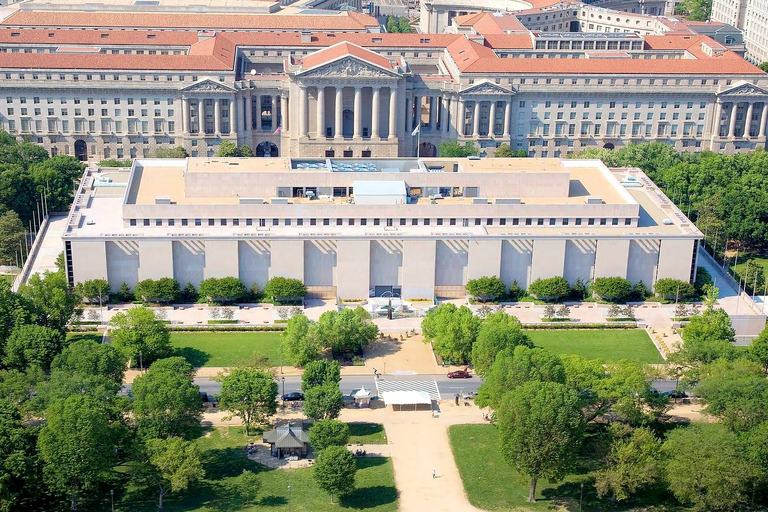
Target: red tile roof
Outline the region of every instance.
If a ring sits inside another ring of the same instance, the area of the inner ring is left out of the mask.
[[[523,34],[491,34],[485,36],[485,42],[487,46],[496,49],[534,49],[533,39],[530,33],[525,33]]]
[[[19,44],[49,44],[53,45],[66,44],[101,45],[132,45],[153,46],[188,46],[198,42],[197,32],[191,31],[158,31],[79,29],[35,29],[31,28],[15,29],[0,27],[0,43]]]
[[[393,69],[392,63],[386,58],[376,53],[345,41],[311,54],[301,60],[301,65],[304,70],[309,69],[333,61],[342,57],[350,55],[378,66],[387,69]]]
[[[64,70],[103,70],[116,71],[123,70],[138,71],[142,70],[153,71],[233,71],[235,62],[225,63],[215,56],[191,55],[138,55],[108,54],[38,53],[27,54],[21,53],[0,53],[0,68],[9,69]]]

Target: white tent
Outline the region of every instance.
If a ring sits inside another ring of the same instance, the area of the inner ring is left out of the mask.
[[[420,405],[427,405],[431,406],[432,402],[429,393],[422,391],[386,391],[381,394],[386,405],[391,405],[401,410],[403,405],[414,405],[414,410]]]
[[[364,386],[353,394],[354,399],[357,406],[363,408],[370,406],[370,399],[371,391],[366,389]]]

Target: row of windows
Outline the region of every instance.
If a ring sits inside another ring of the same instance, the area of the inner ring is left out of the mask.
[[[181,50],[162,50],[136,49],[116,49],[102,48],[98,53],[105,54],[137,54],[141,55],[145,54],[154,55],[183,55],[187,53]],[[58,48],[54,47],[45,48],[41,47],[35,47],[33,48],[12,46],[14,47],[0,47],[0,53],[22,53],[26,54],[39,53],[56,53]]]
[[[618,104],[623,109],[629,108],[631,102],[627,101],[619,103],[614,101],[606,102],[601,101],[593,102],[587,100],[582,102],[576,101],[570,101],[570,108],[578,108],[580,102],[584,109],[593,106],[599,109],[607,106],[611,109],[616,109]],[[634,108],[653,108],[658,106],[662,109],[667,109],[669,106],[669,102],[665,101],[658,102],[650,101],[645,104],[640,101],[634,102]],[[550,101],[531,101],[531,108],[537,108],[541,103],[546,108],[551,108],[554,102]],[[690,101],[685,103],[686,109],[693,109],[696,102]],[[697,103],[700,109],[707,109],[707,101],[702,101]],[[680,109],[683,102],[672,102],[673,109]],[[561,100],[557,102],[557,108],[563,109],[567,103]],[[526,101],[519,101],[519,107],[523,109],[526,105]]]
[[[4,75],[6,80],[17,79],[24,80],[30,77],[35,80],[43,79],[47,81],[58,80],[64,80],[79,81],[83,79],[90,82],[99,80],[104,81],[108,80],[108,76],[114,81],[124,80],[129,81],[133,81],[135,75],[105,74],[84,74],[86,75],[60,73],[56,74],[50,73],[43,74],[37,73],[7,73]],[[153,75],[139,74],[139,81],[160,81],[162,76],[164,76],[166,81],[186,81],[188,77],[185,75],[164,75],[155,74]],[[196,82],[200,78],[197,76],[191,76],[191,81]],[[219,76],[219,82],[225,82],[225,76]]]
[[[153,116],[157,118],[163,117],[163,113],[161,109],[153,109]],[[56,109],[52,108],[47,108],[47,116],[52,117],[57,115]],[[22,106],[19,110],[21,116],[25,116],[29,115],[29,109]],[[147,117],[149,112],[148,109],[139,109],[139,117]],[[127,109],[127,117],[136,117],[136,109]],[[169,109],[165,111],[166,117],[173,118],[175,114],[174,109]],[[109,116],[109,109],[100,109],[100,114],[103,118]],[[69,116],[69,110],[63,107],[58,114],[62,116]],[[78,107],[73,110],[75,116],[82,116],[84,111]],[[13,107],[6,108],[7,116],[14,116],[15,110]],[[34,108],[32,111],[35,116],[41,116],[42,112],[40,108]],[[86,109],[87,116],[91,117],[95,116],[95,109]],[[123,114],[122,109],[114,109],[114,115],[119,118]]]
[[[68,120],[47,119],[47,133],[97,133],[97,124],[96,120],[76,119],[72,123]],[[99,125],[101,133],[134,134],[150,134],[150,121],[140,121],[136,119],[128,119],[127,124],[127,132],[124,132],[124,125],[122,121],[114,121],[107,119],[102,119]],[[22,118],[18,124],[16,120],[0,120],[0,127],[11,133],[15,133],[19,127],[22,133],[43,133],[43,120],[27,118]],[[175,134],[175,122],[156,118],[151,126],[155,134],[164,133]],[[229,132],[228,125],[225,133]]]
[[[665,85],[684,86],[707,85],[719,85],[721,79],[672,79],[644,78],[632,79],[626,78],[622,79],[612,78],[572,78],[568,79],[564,78],[555,79],[551,78],[542,79],[538,78],[510,78],[503,82],[508,85],[521,85],[530,84],[537,85],[541,84],[578,85],[602,85],[606,84],[615,85]],[[500,85],[503,83],[502,78],[496,78],[495,83]],[[725,80],[725,85],[731,85],[731,80]],[[469,84],[474,83],[474,79],[468,79]],[[754,85],[758,85],[758,80],[753,80]]]
[[[166,226],[173,227],[178,225],[183,227],[190,226],[246,226],[250,227],[255,226],[261,227],[272,226],[336,226],[366,226],[370,225],[377,226],[438,226],[502,226],[583,226],[618,226],[622,224],[626,226],[632,225],[632,218],[526,218],[522,219],[518,218],[479,218],[469,219],[445,218],[379,219],[330,218],[318,219],[288,219],[254,219],[250,218],[242,219],[195,219],[129,219],[129,226],[159,227]]]
[[[148,105],[150,100],[147,98],[126,98],[114,97],[112,101],[116,105],[120,105],[123,100],[129,105],[132,105],[138,101],[140,105]],[[151,98],[152,104],[156,106],[163,104],[163,100],[168,105],[174,105],[174,98]],[[9,105],[14,104],[15,100],[13,96],[6,96],[6,103]],[[38,95],[31,98],[33,104],[40,104],[42,100]],[[59,97],[58,102],[63,105],[68,104],[69,99],[65,97]],[[94,105],[96,102],[95,98],[89,97],[84,101],[89,105]],[[46,104],[55,104],[55,98],[53,97],[45,97]],[[17,99],[20,104],[26,104],[28,100],[26,96],[22,96]],[[83,100],[78,97],[73,97],[72,102],[76,105],[81,104]],[[109,100],[106,98],[100,98],[98,102],[102,105],[108,104]]]

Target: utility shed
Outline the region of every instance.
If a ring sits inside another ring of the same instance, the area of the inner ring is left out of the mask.
[[[353,185],[355,204],[366,205],[383,205],[406,204],[406,186],[404,181],[354,181]]]

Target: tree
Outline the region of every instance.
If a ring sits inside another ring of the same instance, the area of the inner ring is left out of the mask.
[[[331,495],[331,504],[335,495],[343,495],[348,494],[354,490],[355,486],[355,474],[357,469],[353,454],[343,446],[330,446],[321,451],[314,464],[313,473],[314,478],[320,488]]]
[[[216,154],[217,157],[237,157],[241,156],[238,148],[235,142],[226,140],[223,140],[220,144]]]
[[[765,484],[768,479],[768,421],[766,421],[739,436],[742,444],[743,451],[746,455],[748,461],[751,465],[755,472],[756,480],[753,484],[753,493],[759,483],[764,488]]]
[[[92,490],[111,477],[111,471],[117,461],[116,448],[122,433],[122,425],[111,424],[100,403],[94,397],[74,395],[64,400],[53,403],[46,411],[46,424],[41,430],[38,442],[40,457],[44,464],[43,472],[46,483],[54,491],[66,494],[70,497],[70,510],[77,510],[79,496],[84,492]]]
[[[282,343],[281,348],[286,362],[295,366],[304,366],[318,357],[319,351],[321,347],[320,343],[314,335],[310,333],[310,327],[313,323],[304,314],[298,314],[293,316],[289,319],[285,329],[282,334]]]
[[[494,157],[501,158],[510,158],[516,156],[515,152],[513,151],[508,143],[502,143],[496,148],[494,153]]]
[[[752,342],[749,348],[749,354],[751,358],[762,365],[764,372],[768,372],[768,328],[765,328]]]
[[[129,286],[126,282],[122,282],[120,286],[116,295],[118,302],[129,302],[134,300],[134,295]]]
[[[768,381],[765,377],[764,369],[757,363],[742,358],[734,361],[719,359],[701,369],[700,381],[695,390],[706,404],[704,412],[722,420],[723,424],[733,431],[740,432],[748,430],[767,420],[768,420]]]
[[[115,383],[122,383],[125,371],[126,360],[112,345],[99,343],[89,340],[80,340],[72,343],[53,359],[50,370],[64,372],[72,374],[93,375],[101,376]]]
[[[304,400],[304,410],[307,417],[317,420],[334,419],[338,417],[343,406],[343,397],[338,384],[329,382],[322,385],[312,387],[305,391]]]
[[[313,387],[329,383],[337,384],[341,381],[340,372],[340,364],[336,361],[329,361],[325,359],[321,359],[307,363],[302,374],[302,390],[306,391]]]
[[[221,377],[221,392],[219,396],[220,408],[229,412],[228,419],[235,417],[241,418],[245,427],[246,435],[250,435],[251,426],[265,424],[270,416],[274,415],[278,409],[276,399],[278,392],[278,387],[271,374],[251,368],[235,368],[228,375]]]
[[[684,504],[692,504],[695,510],[736,510],[745,500],[745,487],[751,475],[749,464],[741,452],[738,438],[723,425],[717,424],[693,424],[688,427],[676,429],[669,434],[662,450],[667,457],[666,476],[670,491]]]
[[[265,294],[274,300],[295,300],[303,298],[307,293],[307,288],[300,280],[292,278],[277,277],[273,277],[266,283],[264,290]]]
[[[172,148],[159,148],[150,154],[150,158],[185,158],[189,157],[189,154],[183,146],[177,146]]]
[[[421,325],[425,342],[431,342],[435,353],[445,360],[457,363],[465,363],[471,361],[472,347],[477,337],[482,320],[474,315],[470,309],[465,306],[458,308],[453,303],[445,303],[428,312]]]
[[[0,215],[0,265],[21,265],[21,258],[18,257],[18,253],[23,245],[26,231],[24,224],[15,211],[10,210]]]
[[[177,492],[187,489],[189,485],[203,478],[204,472],[199,452],[195,444],[177,437],[173,437],[165,439],[148,439],[144,445],[145,457],[142,469],[144,474],[158,486],[158,493],[159,499],[158,508],[163,509],[163,499],[168,492]]]
[[[508,393],[497,412],[501,454],[506,462],[531,478],[531,483],[528,501],[535,502],[536,483],[541,477],[553,482],[561,480],[573,467],[583,436],[584,421],[577,394],[560,383],[532,381],[524,384]]]
[[[438,153],[440,157],[460,158],[477,155],[478,151],[473,142],[467,141],[462,146],[457,139],[445,141],[440,143]]]
[[[239,148],[238,150],[240,154],[241,157],[253,157],[254,153],[252,149],[246,144],[242,144]]]
[[[545,279],[541,278],[537,279],[530,284],[528,290],[529,294],[540,300],[551,302],[555,302],[570,294],[570,287],[567,281],[562,277],[556,276],[554,277]]]
[[[244,284],[237,277],[225,277],[223,278],[209,278],[202,281],[199,287],[199,295],[204,296],[208,302],[225,303],[237,302],[247,297],[248,291]]]
[[[180,285],[175,279],[169,278],[162,278],[158,280],[146,279],[138,282],[134,290],[135,296],[145,302],[170,303],[176,301],[180,294]]]
[[[741,279],[743,279],[743,285],[748,294],[754,292],[756,293],[765,291],[765,276],[763,267],[756,260],[748,260],[745,265],[743,270],[739,272]]]
[[[81,177],[86,165],[71,156],[59,155],[32,165],[28,168],[35,186],[35,197],[39,198],[42,192],[46,192],[46,200],[49,211],[68,211],[73,199],[73,194],[76,183]],[[42,156],[46,154],[43,148],[42,152]]]
[[[697,367],[702,364],[706,364],[722,357],[730,359],[735,357],[737,351],[734,347],[735,335],[729,316],[723,309],[707,309],[700,315],[692,317],[690,323],[684,327],[682,334],[683,342],[683,348],[671,356],[673,360],[687,366]]]
[[[89,303],[94,304],[104,303],[108,302],[109,298],[110,287],[107,281],[103,279],[94,279],[78,283],[75,288],[77,295]]]
[[[199,394],[199,387],[192,382],[192,368],[182,357],[174,357],[159,360],[152,364],[148,372],[136,378],[131,389],[134,397],[132,407],[139,435],[144,438],[166,438],[175,436],[189,439],[198,433],[202,411],[202,404]]]
[[[349,441],[350,433],[349,426],[345,423],[332,419],[326,419],[315,422],[312,426],[309,432],[310,442],[314,451],[318,453],[330,446],[338,446],[342,447],[346,446]]]
[[[655,294],[659,297],[666,300],[683,300],[692,296],[696,293],[693,285],[685,281],[669,278],[662,278],[657,281],[654,287]]]
[[[707,21],[710,16],[712,5],[712,0],[684,0],[675,6],[675,14],[682,15],[691,21]]]
[[[476,340],[472,348],[472,365],[478,376],[485,377],[495,360],[497,354],[506,349],[512,349],[519,345],[534,348],[528,336],[521,329],[522,325],[517,318],[502,312],[496,312],[486,316],[480,326]]]
[[[37,430],[32,428],[27,428],[22,421],[22,416],[17,407],[10,399],[3,397],[0,401],[0,511],[9,512],[16,510],[44,510],[38,503],[42,488],[40,463],[35,449]]]
[[[60,353],[65,346],[66,338],[60,331],[46,327],[35,325],[20,325],[13,330],[6,344],[3,362],[6,367],[24,370],[31,366],[36,366],[47,372],[55,356]]]
[[[369,320],[364,320],[347,307],[339,311],[327,311],[320,316],[319,320],[310,327],[310,336],[314,336],[319,340],[323,347],[330,349],[334,354],[352,354],[361,355],[365,347],[377,337],[378,327]]]
[[[626,360],[622,360],[617,363],[608,365],[606,377],[600,381],[596,391],[596,406],[593,412],[593,417],[610,411],[617,420],[625,422],[633,426],[638,426],[658,420],[669,408],[669,399],[654,390],[651,383],[652,378],[650,369],[642,364]]]
[[[168,330],[165,324],[157,318],[152,310],[142,306],[130,308],[128,311],[115,314],[110,323],[113,329],[111,332],[112,342],[117,350],[135,366],[137,362],[142,366],[164,357],[170,356],[173,351]]]
[[[627,300],[632,293],[632,284],[626,279],[619,277],[600,277],[595,278],[591,286],[592,293],[596,298],[612,302],[623,302]]]
[[[661,443],[648,428],[639,428],[631,431],[630,435],[625,438],[613,439],[605,468],[595,472],[595,485],[598,496],[602,497],[610,493],[614,501],[623,501],[642,488],[655,484],[662,477],[663,467],[660,460]]]
[[[33,316],[33,322],[37,325],[52,328],[63,332],[69,322],[75,314],[78,298],[69,287],[64,273],[47,271],[41,276],[37,273],[33,274],[28,280],[26,285],[20,286],[19,293],[28,303]]]
[[[505,295],[507,290],[505,284],[500,278],[493,276],[489,277],[485,276],[475,279],[468,280],[465,286],[467,292],[478,300],[482,302],[492,301]]]

